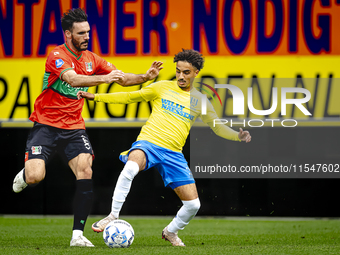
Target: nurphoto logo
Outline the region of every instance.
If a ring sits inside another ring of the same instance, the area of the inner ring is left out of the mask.
[[[311,98],[311,94],[309,90],[305,88],[291,87],[281,87],[281,115],[284,116],[287,114],[287,105],[295,105],[306,116],[310,116],[312,115],[303,104],[308,102]],[[245,97],[243,91],[235,85],[225,84],[215,84],[215,88],[224,88],[229,90],[233,99],[233,115],[245,115]],[[278,88],[274,87],[272,89],[272,103],[270,109],[255,109],[253,102],[253,88],[249,87],[247,91],[247,102],[248,110],[252,113],[259,116],[267,116],[275,112],[278,106]],[[278,119],[249,119],[247,122],[249,127],[262,127],[265,121],[270,122],[273,128],[274,122],[281,121],[281,125],[284,127],[295,127],[299,123],[294,119],[286,119],[282,120]],[[246,126],[246,119],[236,122],[231,119],[230,120],[224,119],[214,119],[214,125],[231,123],[231,127],[234,124]],[[202,93],[201,96],[201,115],[207,115],[207,95]],[[222,106],[222,102],[220,96],[214,88],[204,83],[200,83],[214,92]],[[303,98],[287,98],[287,93],[299,93],[303,95]],[[208,93],[215,102],[216,102],[212,94],[206,89],[202,87],[200,89]]]

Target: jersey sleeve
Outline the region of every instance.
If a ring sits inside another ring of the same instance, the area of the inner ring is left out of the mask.
[[[56,50],[52,50],[47,59],[45,67],[46,72],[51,73],[53,73],[61,79],[62,79],[62,75],[67,71],[69,70],[73,70],[72,66],[72,62],[70,58],[65,54],[61,51]]]
[[[117,69],[112,63],[108,62],[104,59],[98,56],[97,54],[93,53],[94,61],[96,69],[95,72],[96,75],[105,75],[111,72],[112,71]]]
[[[141,90],[130,92],[122,92],[103,94],[95,94],[95,96],[94,101],[115,104],[127,104],[144,101],[150,101],[156,98],[158,94],[157,89],[159,85],[155,83],[153,83],[148,86],[141,89]]]
[[[162,86],[162,82],[160,81],[161,82],[156,82],[149,85],[141,89],[140,92],[141,95],[145,101],[151,101],[157,98],[159,94],[159,92]]]
[[[219,119],[216,112],[211,103],[207,99],[207,113],[206,115],[202,115],[200,116],[203,122],[209,125],[209,127],[213,130],[215,134],[225,139],[236,141],[241,141],[238,136],[238,132],[223,124],[216,124],[215,125],[214,120]]]
[[[144,101],[140,94],[140,90],[136,91],[130,92],[122,92],[103,94],[95,94],[94,102],[101,102],[115,104],[127,104]]]

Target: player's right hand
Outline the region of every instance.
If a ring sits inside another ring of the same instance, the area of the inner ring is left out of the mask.
[[[113,82],[114,82],[118,81],[123,80],[124,76],[124,72],[123,72],[120,70],[114,70],[112,71],[108,74],[106,76],[106,83],[109,84]]]
[[[91,100],[93,100],[95,96],[94,95],[94,94],[88,92],[82,91],[78,91],[77,94],[77,98],[80,99],[85,98]]]
[[[251,136],[249,132],[250,131],[243,131],[243,129],[241,128],[239,128],[239,132],[238,136],[241,141],[246,141],[244,142],[249,143],[251,140]]]

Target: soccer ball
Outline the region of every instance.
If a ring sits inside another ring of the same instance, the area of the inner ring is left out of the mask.
[[[103,232],[103,238],[106,245],[111,248],[128,248],[132,243],[134,239],[134,231],[131,225],[127,222],[123,220],[115,220],[111,222],[105,227],[105,228]]]

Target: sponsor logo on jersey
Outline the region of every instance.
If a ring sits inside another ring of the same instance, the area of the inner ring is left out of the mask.
[[[169,91],[175,94],[179,95],[179,93],[170,89],[167,91]]]
[[[42,146],[32,146],[31,149],[33,155],[37,155],[41,154],[42,148]]]
[[[74,70],[75,66],[74,63],[72,61],[72,67]]]
[[[54,52],[54,55],[58,55],[60,53],[58,52]]]
[[[162,109],[163,109],[172,113],[180,117],[183,117],[180,119],[193,120],[194,118],[194,116],[189,113],[184,111],[185,108],[186,107],[179,104],[166,99],[163,99],[162,97]]]
[[[86,71],[88,72],[92,72],[93,71],[92,62],[85,62]]]
[[[57,59],[55,62],[56,67],[59,68],[64,64],[64,61],[61,59]]]

